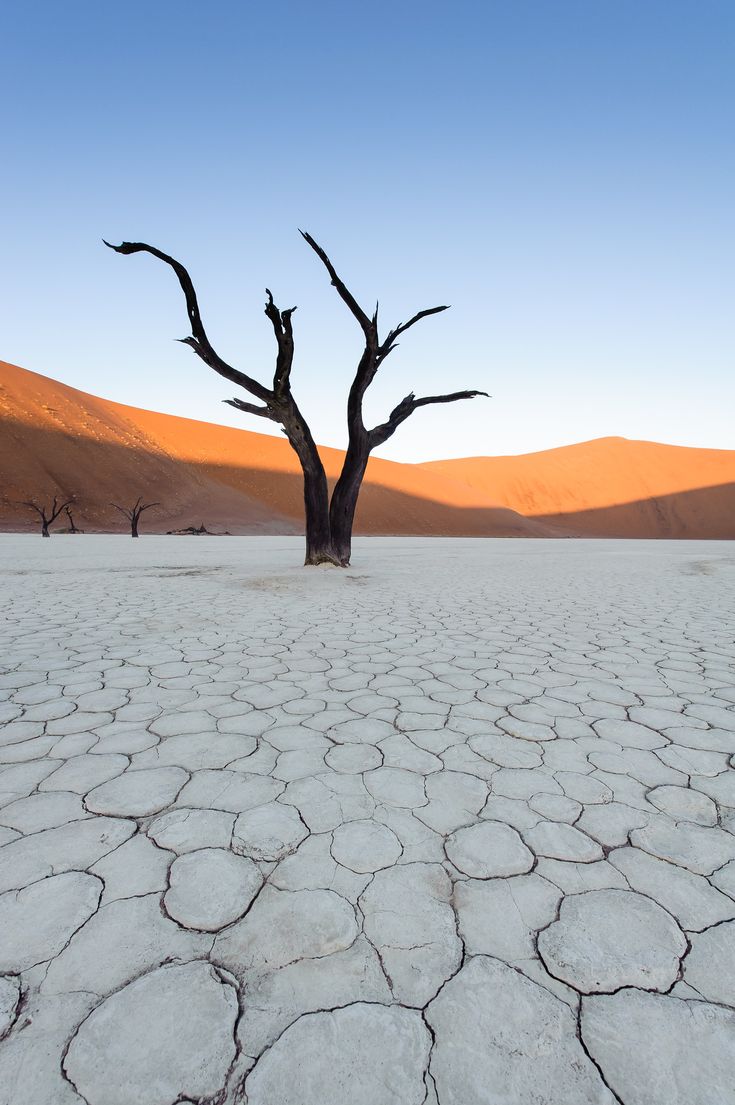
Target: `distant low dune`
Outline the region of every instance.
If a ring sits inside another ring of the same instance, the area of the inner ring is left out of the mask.
[[[193,525],[239,533],[289,534],[302,531],[302,489],[299,465],[287,442],[275,437],[142,410],[101,399],[24,369],[0,361],[0,529],[33,529],[36,521],[20,501],[59,494],[75,496],[74,522],[86,530],[118,531],[125,522],[109,503],[131,503],[140,495],[163,504],[143,516],[141,532],[161,532]],[[358,507],[355,532],[366,534],[473,536],[582,536],[735,538],[735,451],[694,449],[609,438],[522,456],[469,458],[412,465],[372,458]],[[344,453],[324,447],[322,454],[330,481],[337,477]]]
[[[452,479],[526,516],[590,537],[735,538],[735,451],[684,447],[610,437],[519,456],[466,458],[425,463],[420,467],[439,476]]]

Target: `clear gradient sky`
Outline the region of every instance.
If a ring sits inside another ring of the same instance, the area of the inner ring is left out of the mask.
[[[265,431],[270,425],[221,405],[234,391],[174,339],[188,333],[183,301],[171,271],[147,256],[120,257],[103,248],[100,239],[148,241],[179,257],[193,274],[209,334],[223,356],[267,382],[273,371],[272,333],[262,311],[266,284],[282,307],[298,304],[293,388],[321,443],[344,445],[344,403],[360,345],[360,333],[296,228],[302,226],[319,239],[358,298],[389,325],[438,302],[453,309],[407,334],[371,390],[367,414],[379,422],[402,396],[471,387],[491,391],[493,399],[419,411],[379,453],[398,460],[526,452],[609,434],[690,445],[735,448],[735,4],[730,0],[572,0],[305,2],[40,2],[5,0],[0,17],[1,236],[0,269],[0,357],[119,402]]]

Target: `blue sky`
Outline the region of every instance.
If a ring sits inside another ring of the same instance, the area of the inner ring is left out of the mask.
[[[148,256],[114,256],[99,240],[145,240],[179,257],[193,273],[209,334],[223,356],[267,382],[273,371],[272,334],[262,312],[266,284],[282,307],[298,304],[293,388],[320,442],[343,445],[345,398],[360,346],[360,333],[296,229],[303,226],[320,241],[366,308],[378,298],[385,326],[401,321],[423,306],[448,302],[453,309],[407,334],[371,390],[367,416],[378,422],[402,396],[475,386],[494,398],[418,412],[379,453],[397,459],[525,452],[608,434],[703,446],[734,448],[735,344],[732,321],[735,286],[735,7],[730,0],[553,0],[487,2],[259,3],[21,3],[6,0],[0,18],[0,137],[4,166],[0,178],[0,357],[117,401],[263,431],[269,426],[221,404],[233,390],[173,339],[187,334],[186,313],[172,273]]]

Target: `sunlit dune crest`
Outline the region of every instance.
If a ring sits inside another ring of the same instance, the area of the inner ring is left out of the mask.
[[[0,523],[4,529],[33,528],[33,519],[20,500],[74,494],[76,523],[90,530],[119,530],[121,518],[109,503],[136,499],[139,494],[163,504],[145,517],[144,529],[152,533],[204,523],[208,529],[244,533],[299,533],[302,522],[302,491],[299,465],[287,442],[281,438],[128,407],[81,392],[44,376],[0,361]],[[520,456],[465,458],[412,465],[371,458],[357,514],[356,530],[360,533],[513,536],[596,536],[698,538],[735,538],[735,451],[687,448],[619,438],[607,438]],[[323,447],[322,455],[330,481],[338,475],[344,453]]]

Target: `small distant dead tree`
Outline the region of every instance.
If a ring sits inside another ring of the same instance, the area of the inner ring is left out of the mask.
[[[46,505],[40,505],[32,500],[21,503],[35,511],[41,520],[41,533],[42,537],[46,538],[50,537],[49,528],[58,517],[73,501],[73,499],[69,499],[59,503],[57,496],[54,496],[51,507],[47,509]]]
[[[398,344],[398,338],[421,320],[449,309],[445,305],[427,308],[390,330],[381,341],[378,328],[378,306],[370,316],[359,304],[336,271],[328,255],[307,232],[299,232],[322,262],[335,289],[357,322],[363,334],[364,346],[350,390],[347,405],[348,445],[342,470],[330,499],[326,474],[310,429],[291,392],[290,378],[294,354],[292,317],[296,307],[279,310],[268,288],[265,311],[274,331],[278,351],[271,388],[226,363],[211,345],[202,321],[195,290],[189,272],[180,262],[151,245],[140,243],[105,244],[120,254],[148,253],[172,267],[184,294],[192,333],[181,342],[190,346],[209,367],[256,398],[258,404],[236,398],[224,401],[241,412],[278,422],[298,457],[303,470],[307,565],[330,564],[349,566],[353,523],[357,501],[371,452],[389,439],[401,424],[420,408],[488,395],[484,391],[468,390],[418,398],[411,391],[390,413],[385,421],[368,430],[363,419],[363,398],[381,365]]]
[[[71,534],[83,533],[84,531],[76,526],[75,524],[70,506],[67,505],[65,508],[65,512],[67,515],[69,523],[69,527],[68,532]]]
[[[143,503],[140,496],[135,504],[130,508],[121,506],[114,503],[110,504],[127,518],[131,526],[131,535],[134,539],[139,537],[138,527],[140,518],[143,512],[152,507],[160,505],[160,503]]]

